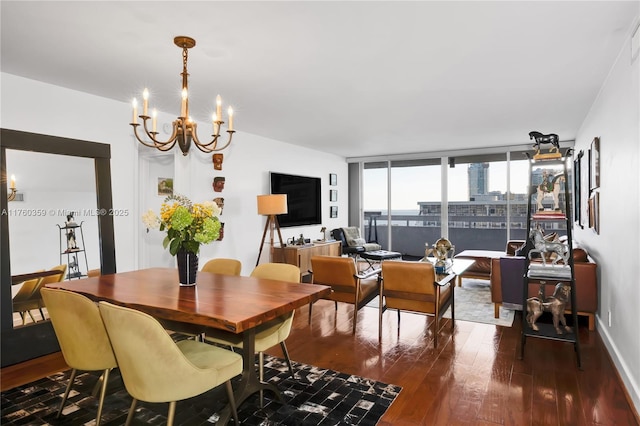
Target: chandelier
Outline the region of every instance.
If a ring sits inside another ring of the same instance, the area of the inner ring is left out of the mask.
[[[157,139],[157,109],[153,110],[151,118],[148,114],[149,91],[145,88],[143,92],[143,103],[142,114],[138,116],[137,111],[138,109],[137,100],[133,98],[133,119],[132,124],[137,141],[148,147],[155,148],[161,151],[170,151],[177,142],[182,152],[186,156],[189,151],[192,141],[201,152],[209,153],[225,149],[231,142],[233,135],[233,109],[228,107],[228,139],[222,146],[218,147],[222,120],[222,98],[218,95],[216,99],[216,111],[212,117],[213,132],[211,142],[200,142],[197,133],[197,125],[189,115],[188,88],[188,73],[187,68],[188,50],[196,45],[195,39],[185,36],[174,37],[174,43],[183,50],[182,93],[181,110],[180,115],[172,124],[172,133],[168,140],[163,142]],[[138,133],[138,117],[142,120],[142,125],[148,141],[143,140]],[[151,119],[151,131],[148,126],[149,119]]]

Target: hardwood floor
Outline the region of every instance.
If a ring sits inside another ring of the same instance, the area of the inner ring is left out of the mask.
[[[440,332],[438,349],[434,349],[431,331],[432,319],[422,315],[402,313],[399,338],[396,332],[396,312],[391,310],[384,314],[382,343],[378,343],[377,308],[364,307],[359,313],[356,336],[351,335],[352,305],[338,304],[337,314],[333,302],[321,300],[314,305],[312,324],[308,325],[308,308],[298,309],[287,345],[292,360],[362,376],[403,387],[402,392],[382,418],[381,425],[639,425],[637,414],[629,403],[623,387],[597,332],[588,332],[586,325],[580,329],[583,371],[577,368],[573,345],[534,338],[527,339],[524,360],[518,360],[520,337],[520,318],[517,314],[512,328],[457,321],[452,333],[450,320],[445,320]],[[54,355],[49,358],[2,369],[2,390],[8,389],[62,369],[61,356]],[[282,357],[279,346],[267,351],[273,355]]]

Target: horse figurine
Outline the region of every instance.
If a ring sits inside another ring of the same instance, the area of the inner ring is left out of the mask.
[[[563,334],[563,330],[569,333],[573,331],[571,327],[567,326],[564,311],[569,301],[571,287],[562,283],[557,283],[553,295],[547,298],[544,297],[543,285],[540,286],[539,292],[537,297],[532,297],[527,299],[527,311],[526,320],[530,327],[535,331],[539,331],[538,327],[535,323],[544,311],[551,312],[553,317],[553,325],[558,335]],[[561,323],[563,328],[559,327]]]
[[[568,245],[561,243],[553,242],[549,242],[545,240],[541,231],[537,229],[530,229],[529,238],[533,243],[534,249],[529,251],[529,258],[531,258],[531,254],[536,252],[541,254],[543,264],[546,265],[546,259],[545,252],[550,254],[555,253],[557,256],[552,260],[552,265],[556,265],[561,258],[565,265],[568,263],[569,253]]]
[[[559,153],[559,138],[557,134],[551,133],[546,135],[536,131],[533,131],[528,134],[531,140],[535,139],[535,143],[533,146],[536,150],[536,154],[540,154],[540,145],[545,144],[551,144],[552,146],[549,150],[550,153]]]
[[[564,174],[555,175],[550,181],[547,171],[543,171],[543,182],[535,188],[537,195],[536,203],[538,211],[544,211],[543,200],[546,195],[552,195],[553,199],[553,210],[558,211],[560,210],[559,203],[559,195],[561,186],[565,181]]]

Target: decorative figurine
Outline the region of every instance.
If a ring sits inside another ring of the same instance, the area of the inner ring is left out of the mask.
[[[213,153],[212,159],[214,170],[222,170],[223,156],[223,154],[219,153],[215,153],[214,155]]]
[[[224,190],[225,182],[225,177],[214,177],[212,185],[214,192],[221,192]]]
[[[553,295],[545,299],[544,294],[544,284],[541,284],[537,297],[528,298],[526,303],[527,313],[526,320],[530,327],[535,331],[539,331],[538,327],[535,323],[543,312],[551,312],[553,316],[553,324],[557,334],[559,335],[563,334],[563,329],[558,325],[562,324],[565,332],[572,333],[572,328],[567,326],[564,314],[565,308],[568,302],[571,290],[570,286],[559,282],[556,285]]]
[[[435,269],[436,273],[444,273],[446,270],[446,266],[447,260],[452,258],[455,251],[455,246],[451,244],[449,240],[443,237],[436,241],[433,246],[433,254],[436,258]]]
[[[544,265],[546,265],[546,253],[553,254],[555,252],[556,256],[554,260],[553,258],[552,265],[557,264],[561,259],[566,266],[568,264],[569,252],[569,248],[567,244],[555,242],[548,242],[545,240],[541,231],[535,228],[530,230],[529,237],[532,242],[533,240],[534,249],[529,251],[528,255],[530,260],[532,253],[540,253]]]
[[[537,152],[534,155],[534,159],[543,159],[560,158],[561,156],[559,149],[559,138],[557,134],[543,134],[537,131],[531,131],[529,134],[530,139],[535,139],[535,143],[533,146]],[[552,146],[547,153],[544,154],[540,153],[540,144],[551,144]]]
[[[536,203],[538,212],[544,212],[543,200],[546,195],[552,195],[553,199],[553,212],[560,212],[559,201],[559,195],[561,187],[565,180],[564,175],[560,174],[554,175],[550,181],[548,171],[544,170],[542,175],[543,181],[536,188],[537,194]]]
[[[213,199],[213,203],[214,201],[220,209],[220,215],[222,215],[224,207],[224,198],[222,197],[217,197]]]

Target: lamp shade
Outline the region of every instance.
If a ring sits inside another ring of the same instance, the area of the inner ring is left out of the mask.
[[[287,194],[272,194],[268,195],[257,195],[257,204],[258,214],[263,215],[272,215],[285,214],[288,212],[287,205]]]

